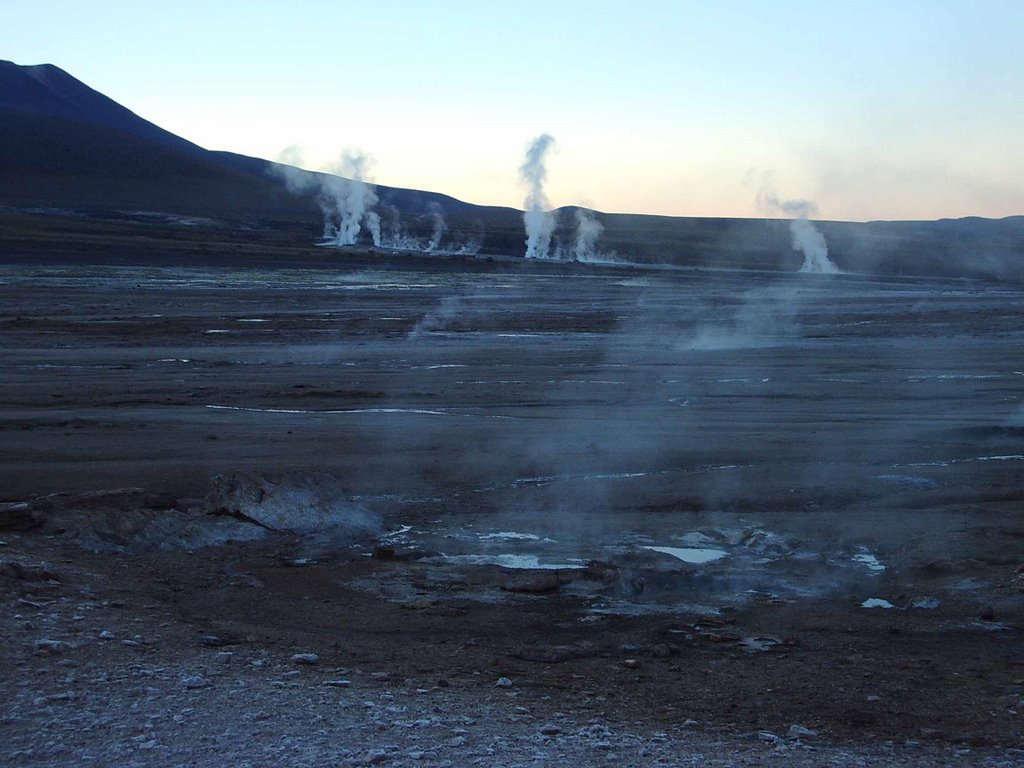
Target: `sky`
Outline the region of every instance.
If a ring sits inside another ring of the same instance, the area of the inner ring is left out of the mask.
[[[475,203],[522,207],[525,193],[516,173],[530,139],[549,132],[558,144],[548,163],[548,195],[553,205],[583,205],[605,211],[694,216],[763,216],[756,194],[767,180],[781,199],[808,199],[816,204],[819,218],[851,220],[1024,215],[1024,1],[761,2],[564,1],[495,3],[448,0],[357,3],[343,0],[275,2],[48,2],[6,4],[0,29],[0,56],[22,64],[53,63],[142,116],[202,146],[273,159],[289,146],[300,146],[305,168],[328,169],[347,148],[370,153],[372,176],[380,184],[438,191]]]

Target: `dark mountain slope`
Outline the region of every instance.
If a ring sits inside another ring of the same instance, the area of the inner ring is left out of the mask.
[[[9,61],[0,60],[0,111],[26,112],[63,118],[83,123],[113,128],[136,137],[187,152],[204,152],[200,147],[147,121],[111,99],[86,85],[63,70],[51,64],[21,66]]]
[[[65,208],[87,211],[120,210],[152,210],[218,217],[240,218],[263,217],[278,219],[318,221],[318,207],[309,199],[292,195],[271,179],[235,171],[202,152],[183,151],[107,127],[32,112],[0,112],[0,202],[9,205]]]
[[[22,66],[0,60],[0,206],[70,209],[83,212],[158,211],[210,218],[284,225],[310,242],[321,232],[321,213],[315,192],[298,195],[286,191],[275,172],[276,163],[226,152],[209,151],[152,124],[52,65]],[[891,274],[930,274],[1024,278],[1024,216],[995,221],[973,218],[932,222],[819,223],[834,261],[843,269]],[[792,250],[787,222],[756,219],[687,218],[625,214],[598,214],[605,229],[599,245],[603,252],[633,261],[717,267],[797,270],[803,258]],[[438,193],[378,186],[379,210],[398,208],[403,224],[421,236],[431,230],[430,210],[439,204],[453,234],[461,239],[483,236],[484,253],[522,254],[525,236],[521,212],[511,208],[476,206]],[[557,212],[556,244],[569,247],[575,235],[572,208]]]

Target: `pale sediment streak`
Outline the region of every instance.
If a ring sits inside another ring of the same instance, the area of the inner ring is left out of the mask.
[[[369,413],[434,415],[443,416],[460,415],[441,411],[422,409],[385,408],[340,409],[324,410],[314,410],[275,408],[262,408],[208,404],[203,407],[216,410],[224,410],[276,414],[299,414],[322,415],[355,414],[362,414]]]

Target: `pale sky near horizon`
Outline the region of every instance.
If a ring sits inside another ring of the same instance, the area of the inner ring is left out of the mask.
[[[546,189],[553,206],[580,204],[601,210],[691,216],[760,216],[753,179],[769,173],[780,197],[813,200],[822,219],[916,219],[1024,214],[1024,0],[965,2],[783,2],[702,2],[622,1],[485,3],[451,0],[362,3],[297,0],[287,3],[181,1],[151,6],[136,2],[51,2],[7,4],[0,27],[0,56],[22,64],[52,63],[158,125],[201,145],[272,159],[290,144],[303,146],[306,168],[326,168],[346,149],[357,148],[373,155],[373,179],[382,184],[443,192],[473,203],[522,206],[524,194],[516,173],[528,140],[545,131],[557,138]]]

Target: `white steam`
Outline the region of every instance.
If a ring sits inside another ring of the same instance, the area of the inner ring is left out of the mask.
[[[436,252],[440,247],[442,238],[447,228],[442,208],[438,202],[431,202],[428,207],[432,223],[432,232],[426,250],[429,252]]]
[[[548,134],[542,134],[531,141],[527,149],[524,161],[519,170],[521,180],[527,190],[524,208],[524,222],[527,236],[526,245],[526,258],[546,259],[551,258],[550,247],[555,222],[544,188],[547,175],[545,157],[554,144],[554,138]]]
[[[324,238],[327,244],[338,246],[355,245],[361,229],[361,223],[376,203],[377,197],[373,186],[366,181],[371,161],[369,156],[361,152],[346,150],[342,155],[339,162],[331,170],[339,175],[326,177],[321,185],[321,206],[325,214]],[[380,238],[379,219],[375,213],[367,224],[372,236],[375,228],[376,232],[375,245]]]
[[[790,228],[793,249],[802,252],[804,259],[800,272],[831,274],[839,273],[838,269],[829,257],[827,244],[824,237],[809,219],[818,212],[814,202],[798,199],[781,201],[771,184],[768,174],[762,177],[757,197],[758,206],[767,213],[781,213],[790,218]]]
[[[329,171],[331,175],[314,173],[295,167],[303,162],[301,149],[293,145],[279,153],[273,172],[282,179],[289,190],[298,193],[315,192],[324,218],[323,240],[325,245],[338,246],[355,245],[364,223],[376,245],[380,238],[380,217],[370,210],[378,201],[374,188],[367,180],[372,159],[368,154],[347,149]]]
[[[596,244],[605,227],[597,219],[593,211],[585,208],[576,208],[575,212],[576,228],[576,234],[572,252],[573,259],[579,262],[592,262],[601,261],[596,248]]]

